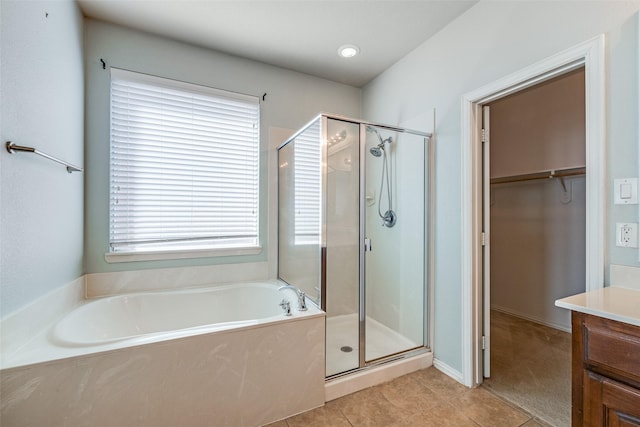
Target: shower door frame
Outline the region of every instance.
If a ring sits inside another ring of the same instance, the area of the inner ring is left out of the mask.
[[[329,114],[320,114],[323,118],[323,130],[327,130],[326,123],[330,119],[359,124],[359,237],[359,279],[358,318],[359,364],[357,368],[329,376],[326,380],[340,377],[401,358],[410,357],[430,350],[430,340],[433,335],[433,282],[434,232],[433,217],[431,210],[434,202],[433,179],[434,163],[433,134],[404,128]],[[424,237],[425,249],[423,271],[423,324],[423,335],[422,346],[389,355],[367,362],[366,355],[366,254],[365,246],[366,232],[366,130],[367,126],[375,127],[393,132],[410,134],[423,137],[425,141],[425,162],[424,187],[426,193],[424,204]],[[326,285],[326,278],[324,274],[326,270],[326,257],[323,256],[321,270],[323,276],[321,280],[324,288]],[[326,166],[327,157],[327,145],[324,144],[323,153],[323,161]],[[326,234],[323,234],[323,242],[322,253],[326,253]],[[326,203],[323,203],[323,209],[326,215]],[[435,109],[433,124],[435,128]],[[322,196],[326,199],[326,194]]]
[[[327,234],[326,228],[327,214],[327,173],[328,151],[327,138],[328,120],[331,119],[359,125],[359,165],[359,199],[358,304],[358,340],[359,344],[358,367],[326,377],[326,380],[334,379],[399,359],[415,356],[430,351],[434,328],[433,267],[434,263],[435,229],[432,212],[435,200],[434,187],[434,134],[395,126],[361,120],[333,114],[321,113],[303,126],[284,142],[278,146],[277,151],[295,139],[317,120],[321,121],[321,180],[321,200],[320,261],[320,308],[326,312],[327,276],[326,272]],[[424,187],[425,191],[424,210],[424,231],[423,298],[423,341],[421,346],[397,353],[391,354],[366,362],[366,270],[365,258],[366,218],[366,126],[375,127],[393,132],[411,134],[424,138],[425,150],[424,154],[425,158]],[[435,109],[433,115],[433,127],[435,130]]]

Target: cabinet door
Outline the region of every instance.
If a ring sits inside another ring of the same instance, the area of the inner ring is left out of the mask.
[[[631,426],[640,427],[640,390],[625,385],[604,377],[585,371],[584,376],[584,392],[583,396],[584,412],[584,417],[583,421],[585,426],[615,426],[626,427]]]

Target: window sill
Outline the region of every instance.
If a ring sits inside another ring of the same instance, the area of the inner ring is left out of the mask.
[[[228,256],[251,255],[262,253],[262,246],[251,246],[249,247],[226,248],[220,249],[184,250],[162,251],[136,252],[113,252],[105,254],[105,259],[107,263],[116,263],[146,261],[170,260]]]

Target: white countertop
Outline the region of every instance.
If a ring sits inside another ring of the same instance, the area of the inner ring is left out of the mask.
[[[554,301],[556,306],[572,310],[634,325],[640,326],[640,290],[630,289],[619,287],[606,287],[606,288],[590,291]]]

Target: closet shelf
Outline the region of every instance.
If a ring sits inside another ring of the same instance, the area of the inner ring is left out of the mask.
[[[586,171],[586,167],[578,167],[576,168],[571,168],[550,170],[527,174],[523,174],[510,176],[491,178],[490,181],[491,184],[496,184],[516,182],[542,179],[561,178],[571,176],[585,175]]]

